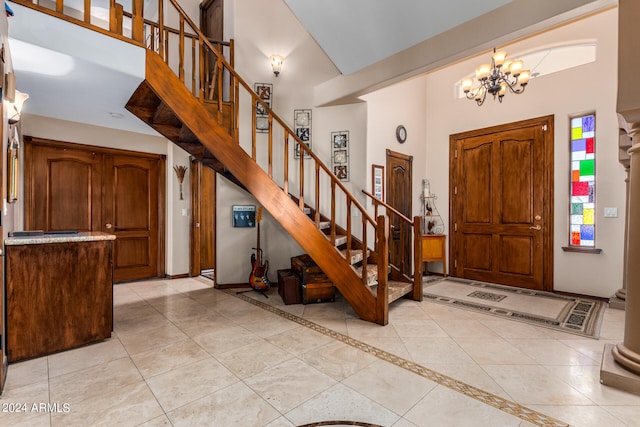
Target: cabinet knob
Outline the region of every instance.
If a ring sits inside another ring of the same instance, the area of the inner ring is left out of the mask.
[[[110,229],[114,226],[110,223],[107,223],[106,226],[107,229]]]

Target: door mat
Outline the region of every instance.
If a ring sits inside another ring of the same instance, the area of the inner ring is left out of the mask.
[[[597,339],[599,334],[606,303],[598,300],[560,295],[547,292],[492,284],[456,278],[448,278],[436,281],[429,279],[424,283],[423,294],[426,300],[442,304],[519,321],[560,331]]]

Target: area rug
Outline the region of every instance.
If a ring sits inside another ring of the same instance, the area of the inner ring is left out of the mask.
[[[552,293],[498,285],[456,278],[447,278],[438,280],[426,280],[423,290],[423,294],[426,300],[441,304],[452,306],[545,327],[560,331],[597,339],[599,335],[601,322],[606,306],[606,302],[584,298],[560,295]]]

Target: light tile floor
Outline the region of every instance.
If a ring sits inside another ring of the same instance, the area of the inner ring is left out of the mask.
[[[640,426],[640,397],[599,384],[599,370],[604,344],[623,340],[624,312],[607,308],[599,341],[431,303],[403,300],[393,303],[386,328],[361,321],[339,295],[335,303],[285,306],[273,288],[267,298],[255,292],[239,294],[213,289],[208,281],[201,278],[138,282],[114,286],[115,332],[110,340],[85,347],[10,365],[5,390],[0,399],[0,426],[262,426],[277,427],[340,420],[400,427],[431,426],[530,426],[534,425],[615,426]]]

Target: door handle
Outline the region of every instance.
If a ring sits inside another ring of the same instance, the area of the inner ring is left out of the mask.
[[[529,229],[536,230],[540,230],[543,228],[539,225],[535,225],[537,226],[530,226]]]
[[[113,227],[111,223],[107,223],[106,226],[107,229],[111,229]]]

